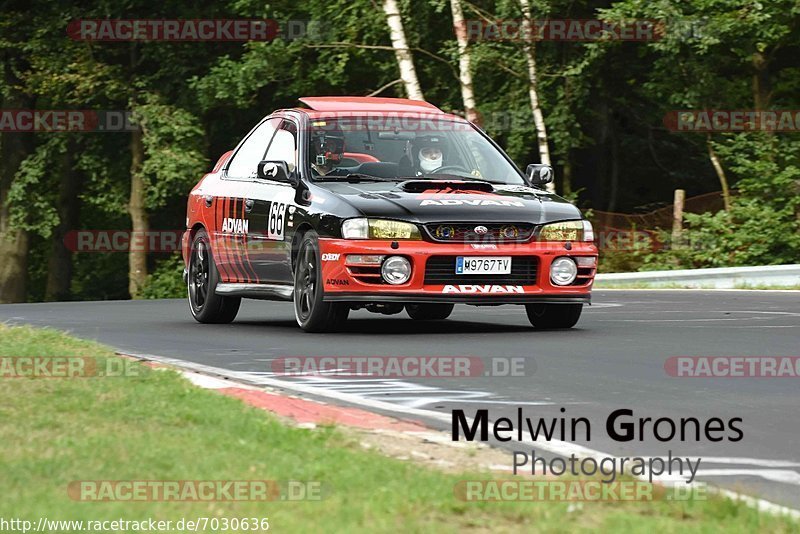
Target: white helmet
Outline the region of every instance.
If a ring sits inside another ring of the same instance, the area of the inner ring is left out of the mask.
[[[442,151],[439,147],[431,146],[425,146],[419,150],[418,154],[420,170],[429,173],[439,168],[443,165],[443,155]]]

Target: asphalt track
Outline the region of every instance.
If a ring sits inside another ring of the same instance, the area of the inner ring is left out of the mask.
[[[504,415],[515,419],[519,405],[529,417],[559,417],[564,407],[568,416],[589,418],[592,426],[591,441],[577,440],[582,445],[616,456],[679,456],[703,459],[698,479],[800,510],[800,392],[797,378],[675,378],[665,372],[665,361],[673,356],[800,356],[800,292],[740,291],[625,291],[597,290],[577,327],[568,331],[538,331],[531,328],[522,308],[511,306],[484,308],[458,306],[449,321],[417,324],[403,315],[387,317],[354,311],[344,333],[307,335],[295,326],[291,304],[244,300],[237,320],[231,325],[200,325],[193,321],[183,300],[21,304],[0,306],[0,321],[56,327],[86,338],[94,338],[127,353],[158,355],[292,383],[343,395],[358,404],[387,403],[396,415],[425,409],[449,415],[454,407],[469,411],[487,407],[492,421]],[[284,377],[272,373],[272,359],[295,356],[463,356],[523,358],[527,376],[430,377],[425,379]],[[636,417],[742,418],[740,442],[678,441],[663,444],[653,439],[620,443],[607,438],[604,421],[617,408],[632,408]],[[513,442],[500,446],[530,452],[531,447]],[[427,423],[448,430],[446,421],[430,419]]]

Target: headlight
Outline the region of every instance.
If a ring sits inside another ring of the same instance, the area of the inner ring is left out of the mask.
[[[379,219],[371,219],[360,218],[347,220],[342,223],[342,234],[345,239],[406,239],[417,240],[421,239],[420,233],[418,228],[415,224],[398,221]]]
[[[549,224],[543,227],[538,237],[544,241],[594,241],[594,234],[592,224],[587,220],[579,220],[577,221],[567,221]]]

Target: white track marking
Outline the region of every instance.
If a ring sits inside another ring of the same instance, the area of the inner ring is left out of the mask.
[[[703,463],[722,464],[750,465],[775,468],[786,467],[800,467],[800,462],[765,459],[748,458],[734,457],[703,457]]]
[[[727,313],[752,313],[759,314],[780,315],[784,315],[800,317],[800,313],[793,312],[777,311],[767,311],[749,310],[744,311],[732,311]]]
[[[800,325],[748,325],[732,326],[728,326],[720,325],[713,328],[734,328],[738,329],[745,328],[796,328],[800,327]],[[707,326],[684,326],[681,328],[710,328]]]
[[[255,378],[260,377],[272,377],[290,379],[296,383],[307,383],[321,386],[328,390],[345,392],[363,398],[379,397],[383,400],[418,408],[428,405],[446,403],[478,403],[537,406],[551,406],[557,404],[551,400],[521,402],[506,400],[488,400],[495,395],[486,391],[455,389],[446,389],[392,378],[361,378],[353,375],[347,369],[341,369],[342,372],[348,372],[347,376],[335,377],[319,376],[315,373],[306,375],[298,374],[284,375],[266,372],[255,372],[241,371],[245,375],[251,375]],[[583,404],[567,401],[558,404],[566,405]],[[363,377],[369,377],[375,375],[364,374]]]
[[[678,313],[682,314],[693,313],[719,313],[728,314],[739,313],[762,314],[777,315],[796,316],[800,317],[800,312],[774,311],[752,310],[716,310],[712,312],[695,312],[684,310],[636,310],[636,315]],[[627,310],[619,310],[622,311],[629,311]]]
[[[514,401],[492,400],[474,399],[476,400],[461,400],[460,398],[459,402],[479,402],[483,404],[492,404],[522,406],[522,405],[531,406],[552,406],[556,405],[563,406],[567,406],[591,404],[587,402],[559,402],[559,403],[548,401]]]
[[[632,288],[628,289],[622,288],[613,288],[593,287],[591,292],[631,292],[635,291],[642,292],[649,292],[653,291],[664,292],[746,292],[800,294],[800,290],[792,289],[781,290],[779,289],[747,289],[725,288]]]
[[[187,372],[181,373],[193,384],[206,389],[218,389],[231,387],[235,387],[237,384],[231,384],[231,382],[203,374]]]
[[[313,375],[292,377],[292,383],[303,383],[323,387],[327,390],[347,393],[362,398],[380,398],[384,401],[416,408],[420,408],[428,405],[446,403],[455,403],[486,402],[494,395],[490,392],[477,390],[447,389],[397,379],[383,378],[325,377]],[[551,405],[556,404],[548,401],[539,403],[531,402],[530,405]],[[252,374],[256,376],[265,376],[264,374],[243,372],[244,375]],[[497,402],[506,402],[514,404],[510,401],[493,401]]]
[[[783,470],[745,469],[704,469],[700,468],[697,476],[702,477],[739,476],[750,476],[762,478],[775,482],[800,486],[800,474],[795,471]]]
[[[626,319],[604,320],[600,320],[597,322],[633,322],[637,323],[674,322],[682,323],[685,322],[708,322],[731,321],[758,320],[769,320],[769,318],[751,317],[745,317],[741,318],[715,318],[693,319]]]

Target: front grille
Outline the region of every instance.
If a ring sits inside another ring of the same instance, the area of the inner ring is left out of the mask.
[[[487,243],[497,244],[526,242],[530,240],[536,226],[528,223],[432,223],[424,226],[429,239],[437,242],[468,243],[480,244]],[[486,229],[486,233],[479,233],[475,231],[479,226]]]
[[[465,284],[489,284],[512,285],[536,285],[538,266],[538,257],[516,256],[512,257],[511,273],[500,275],[455,275],[456,256],[433,256],[428,259],[425,269],[425,285]]]

